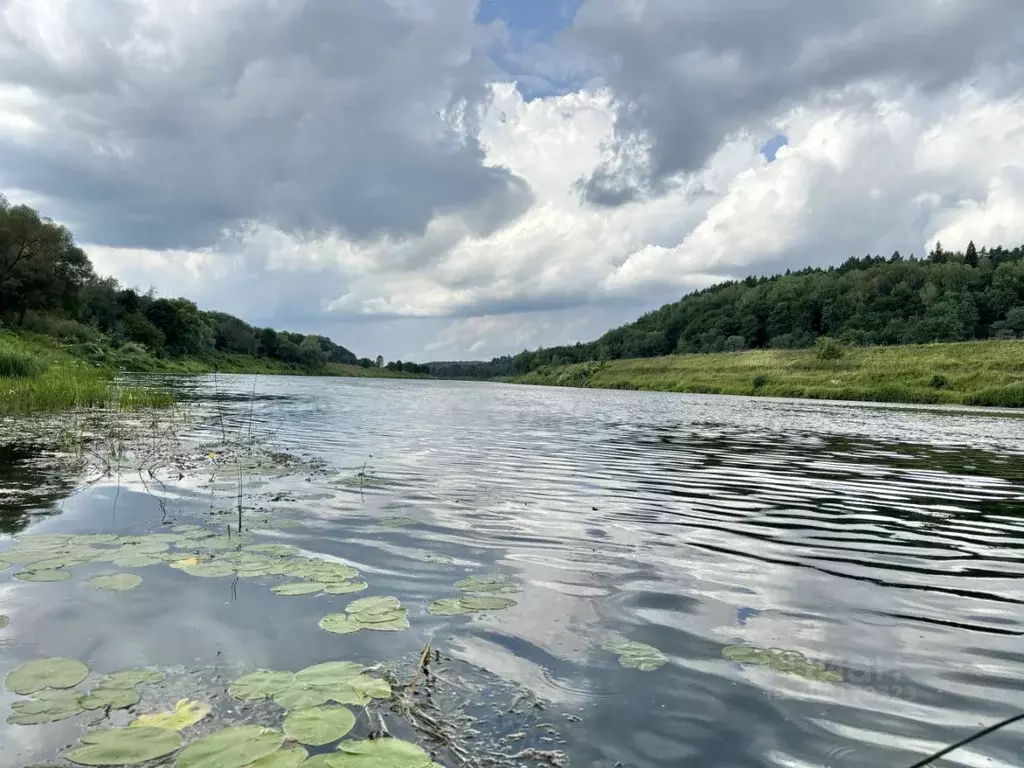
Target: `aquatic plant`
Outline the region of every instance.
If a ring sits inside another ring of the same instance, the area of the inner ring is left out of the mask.
[[[320,706],[291,711],[285,718],[282,726],[285,734],[289,738],[300,743],[315,746],[322,746],[336,741],[349,733],[355,725],[355,717],[350,710],[341,706]]]
[[[464,596],[464,597],[440,599],[431,603],[428,607],[428,612],[433,615],[446,615],[450,616],[461,615],[490,610],[502,610],[516,605],[517,601],[507,598],[491,596]]]
[[[8,724],[27,725],[32,725],[59,721],[78,714],[84,710],[80,702],[80,694],[73,691],[45,689],[36,693],[32,699],[12,702],[12,713],[7,719]]]
[[[348,634],[364,629],[383,631],[396,631],[406,629],[410,626],[406,616],[406,611],[395,597],[370,597],[354,601],[347,606],[344,613],[334,613],[323,617],[319,624],[323,629],[336,634]]]
[[[463,592],[492,593],[506,594],[520,591],[519,587],[502,574],[490,574],[470,577],[459,581],[455,584],[456,589]]]
[[[85,664],[74,659],[57,657],[27,661],[10,672],[5,679],[5,687],[12,692],[23,695],[33,694],[46,688],[59,689],[72,688],[82,682],[88,674],[88,669]]]
[[[145,762],[171,754],[180,748],[183,742],[182,736],[176,731],[167,728],[151,727],[130,727],[126,728],[93,731],[82,737],[83,746],[73,747],[64,751],[61,755],[70,762],[90,766],[133,765]]]
[[[817,682],[829,682],[834,683],[843,682],[843,677],[839,672],[827,669],[823,663],[809,660],[800,652],[786,649],[768,649],[745,645],[731,645],[723,648],[721,653],[723,657],[735,662],[766,667],[780,673],[791,674]]]
[[[434,763],[427,752],[415,744],[395,738],[382,738],[378,739],[353,740],[344,742],[339,745],[337,752],[327,757],[325,763],[332,768],[442,768],[438,764]]]
[[[234,681],[230,687],[230,692],[233,697],[242,700],[257,700],[271,697],[291,687],[295,680],[295,676],[291,672],[266,670],[257,670]]]
[[[642,671],[652,671],[664,665],[667,661],[661,651],[654,647],[640,642],[625,640],[619,641],[610,641],[603,644],[604,649],[617,655],[620,665],[626,668],[635,669]]]
[[[190,700],[186,698],[178,701],[173,710],[144,714],[139,715],[131,724],[132,727],[154,726],[180,731],[199,722],[209,716],[212,710],[209,704]]]
[[[90,583],[100,589],[108,591],[126,591],[134,589],[140,585],[143,580],[140,576],[130,573],[115,573],[117,574],[100,575],[90,579]]]
[[[277,731],[257,725],[245,725],[227,728],[200,739],[186,747],[177,758],[176,764],[177,768],[242,768],[259,759],[278,751],[284,742],[284,735]]]

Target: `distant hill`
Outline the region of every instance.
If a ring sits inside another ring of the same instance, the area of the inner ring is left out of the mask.
[[[442,362],[426,363],[431,375],[444,378],[494,378],[525,374],[546,366],[592,361],[771,348],[790,349],[813,346],[819,337],[830,337],[854,345],[893,345],[989,339],[1024,338],[1024,247],[977,249],[972,241],[964,252],[948,252],[939,243],[925,260],[900,256],[851,258],[838,267],[805,269],[771,277],[752,277],[720,284],[693,293],[608,332],[595,341],[527,351],[486,361]]]

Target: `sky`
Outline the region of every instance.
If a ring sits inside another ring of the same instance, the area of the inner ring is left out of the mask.
[[[853,255],[927,252],[939,240],[947,247],[1024,244],[1024,3],[1008,0],[862,0],[852,4],[805,0],[389,0],[362,3],[298,0],[0,0],[0,192],[70,227],[98,270],[131,285],[237,315],[254,324],[328,336],[362,356],[419,361],[488,358],[529,348],[586,340],[693,290],[727,279],[840,263]]]

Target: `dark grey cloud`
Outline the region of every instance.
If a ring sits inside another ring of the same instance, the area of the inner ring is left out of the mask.
[[[560,44],[587,56],[592,66],[614,90],[618,107],[616,137],[602,166],[580,184],[585,197],[594,203],[615,205],[662,192],[675,173],[698,169],[728,133],[753,126],[790,106],[818,98],[843,98],[836,92],[868,80],[905,85],[922,91],[939,90],[989,67],[1014,67],[1024,60],[1024,3],[1007,0],[861,0],[854,2],[822,2],[818,0],[777,0],[768,3],[745,0],[586,0]],[[1023,82],[1018,69],[1005,85],[1018,90]]]
[[[221,231],[255,219],[295,233],[339,228],[352,238],[417,234],[439,213],[461,213],[474,233],[488,234],[529,208],[530,187],[504,169],[486,167],[469,119],[488,96],[487,83],[496,72],[481,51],[486,40],[474,21],[473,0],[353,3],[330,0],[214,2],[193,17],[184,9],[161,8],[164,18],[154,21],[157,0],[82,0],[72,4],[38,1],[59,17],[56,31],[38,28],[54,20],[24,12],[0,15],[0,83],[28,87],[41,102],[36,115],[45,132],[30,143],[7,141],[0,148],[4,186],[27,189],[51,199],[81,239],[111,245],[158,248],[194,248],[214,243]],[[442,114],[461,116],[469,131],[452,130]],[[52,42],[55,31],[69,40],[65,49]]]

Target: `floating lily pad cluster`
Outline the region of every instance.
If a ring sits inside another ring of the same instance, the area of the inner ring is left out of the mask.
[[[808,660],[803,654],[797,651],[777,648],[769,649],[745,645],[734,645],[723,648],[722,653],[723,657],[735,662],[767,667],[777,672],[799,676],[812,681],[838,683],[843,681],[843,676],[837,671],[828,669],[820,662]]]
[[[623,640],[605,642],[602,647],[606,650],[617,655],[620,665],[626,668],[635,669],[642,671],[652,671],[666,664],[667,660],[660,650],[650,645],[635,641]]]
[[[21,565],[22,570],[14,575],[15,580],[34,582],[53,582],[71,579],[71,568],[88,564],[108,564],[122,568],[137,568],[167,564],[196,578],[249,578],[271,576],[290,577],[301,580],[276,586],[274,592],[281,595],[346,594],[365,590],[367,586],[355,569],[343,564],[323,559],[302,557],[296,547],[283,544],[259,544],[248,536],[218,534],[202,526],[189,524],[175,527],[172,532],[133,536],[106,534],[71,535],[53,534],[21,536],[3,555],[7,560]],[[134,573],[114,572],[96,576],[89,580],[92,585],[105,591],[128,591],[140,585],[143,578]]]
[[[519,586],[501,574],[489,574],[470,577],[456,582],[455,586],[460,592],[473,593],[500,594],[512,594],[520,591]]]
[[[74,689],[87,678],[89,670],[83,663],[74,659],[58,657],[29,661],[12,670],[5,678],[5,687],[11,692],[32,698],[14,702],[7,723],[22,725],[31,725],[62,720],[86,710],[129,708],[139,701],[136,685],[160,683],[164,678],[161,672],[150,669],[127,670],[106,676],[87,693]]]
[[[519,586],[501,574],[486,574],[467,578],[456,582],[455,586],[460,592],[477,594],[436,600],[428,606],[428,612],[433,615],[464,615],[484,611],[502,610],[516,605],[518,601],[496,595],[520,592]]]
[[[350,634],[363,629],[383,631],[397,631],[410,628],[406,611],[397,598],[385,596],[364,598],[350,602],[343,613],[334,613],[323,617],[320,622],[321,628],[336,634]]]
[[[366,674],[363,666],[353,662],[328,662],[308,667],[294,674],[286,671],[257,670],[236,680],[231,684],[230,693],[236,700],[251,701],[269,698],[283,708],[290,711],[319,707],[331,703],[364,706],[374,699],[388,699],[391,695],[391,689],[387,681]]]

